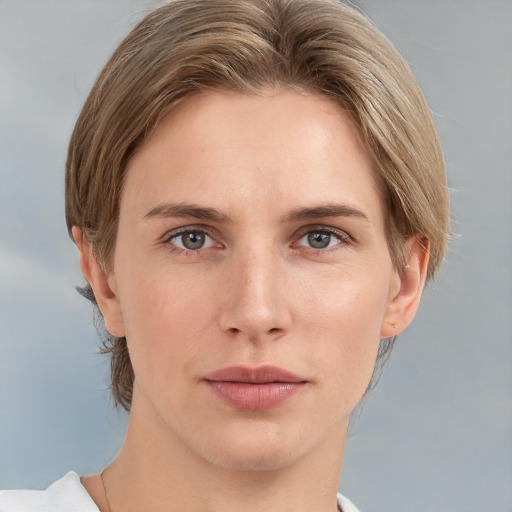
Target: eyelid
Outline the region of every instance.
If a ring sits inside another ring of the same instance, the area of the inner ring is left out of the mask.
[[[198,255],[200,252],[215,246],[220,247],[224,245],[217,240],[218,237],[210,227],[202,225],[186,225],[167,231],[160,240],[159,243],[163,245],[169,245],[172,250],[189,254],[193,253]],[[193,233],[196,232],[200,232],[212,240],[211,245],[197,249],[189,249],[180,247],[173,243],[173,240],[187,233]]]
[[[219,237],[215,230],[209,226],[192,224],[179,227],[166,232],[158,242],[164,245],[172,245],[173,250],[197,254],[203,250],[213,247],[221,248],[226,246],[223,243],[218,241]],[[350,233],[342,229],[322,224],[314,224],[301,227],[292,238],[290,247],[295,246],[306,234],[314,232],[323,232],[334,236],[340,241],[335,247],[318,249],[312,247],[302,246],[312,251],[325,252],[333,250],[340,245],[349,245],[357,242]],[[172,240],[182,235],[191,232],[200,232],[212,239],[214,243],[208,247],[198,249],[194,250],[190,249],[184,249],[173,244]]]
[[[185,233],[196,232],[200,232],[204,233],[212,238],[216,237],[215,236],[211,228],[207,226],[201,225],[185,225],[166,231],[162,237],[160,241],[165,242],[177,237]]]
[[[319,224],[316,225],[311,225],[302,227],[294,238],[291,245],[295,245],[306,235],[313,232],[322,232],[327,233],[336,237],[342,245],[355,243],[354,239],[349,233],[344,230],[330,226]],[[328,248],[318,249],[311,247],[303,246],[314,251],[319,251],[326,252],[335,248]],[[336,244],[337,247],[340,244]]]

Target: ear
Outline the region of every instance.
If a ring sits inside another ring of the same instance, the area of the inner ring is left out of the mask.
[[[395,275],[396,283],[393,284],[390,300],[381,328],[381,338],[389,338],[397,335],[404,331],[407,326],[411,323],[417,311],[425,284],[429,260],[428,241],[414,236],[407,241],[405,250],[408,255],[408,265],[403,269],[397,270]]]
[[[117,337],[121,337],[125,336],[124,325],[122,318],[119,301],[116,295],[117,287],[114,273],[108,274],[98,262],[93,250],[92,245],[83,234],[82,229],[76,226],[72,226],[72,235],[79,252],[79,260],[81,271],[91,287],[94,293],[99,308],[104,319],[106,331],[110,334]]]

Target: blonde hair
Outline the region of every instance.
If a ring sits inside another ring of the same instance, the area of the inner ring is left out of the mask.
[[[428,278],[433,276],[445,255],[449,223],[448,197],[442,151],[427,104],[408,66],[389,42],[371,22],[354,9],[333,0],[173,0],[149,13],[120,44],[97,79],[77,121],[70,143],[66,168],[66,217],[68,230],[77,225],[93,245],[98,261],[108,271],[115,244],[120,202],[127,162],[137,147],[147,140],[162,117],[184,98],[209,88],[226,88],[257,95],[262,89],[288,87],[326,95],[350,113],[372,157],[387,211],[386,227],[390,253],[396,269],[406,265],[405,241],[412,236],[422,239],[430,254]],[[107,350],[112,356],[112,387],[116,402],[129,410],[134,378],[125,338],[112,338]],[[84,292],[94,302],[92,291],[87,287]]]

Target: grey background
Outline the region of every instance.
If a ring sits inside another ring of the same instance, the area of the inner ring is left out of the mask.
[[[512,511],[512,502],[512,122],[512,2],[505,0],[478,1],[464,0],[365,0],[358,2],[411,63],[434,112],[446,154],[455,231],[460,236],[452,242],[446,265],[424,298],[422,309],[412,327],[399,339],[390,363],[377,387],[368,397],[352,425],[340,489],[365,511]],[[117,454],[127,417],[113,408],[109,400],[106,358],[96,354],[98,343],[89,306],[72,288],[82,282],[77,266],[77,254],[66,233],[63,215],[63,169],[67,143],[75,118],[98,71],[121,38],[155,2],[139,0],[81,1],[33,0],[0,0],[0,488],[44,487],[70,469],[83,473],[96,471]]]

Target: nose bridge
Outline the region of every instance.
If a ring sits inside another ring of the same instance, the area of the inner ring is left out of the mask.
[[[285,331],[289,325],[289,313],[282,287],[283,275],[282,263],[278,254],[271,248],[269,243],[251,244],[251,247],[240,247],[234,256],[230,270],[228,292],[224,309],[222,313],[222,327],[226,332],[243,334],[253,341],[269,335],[276,335]]]

